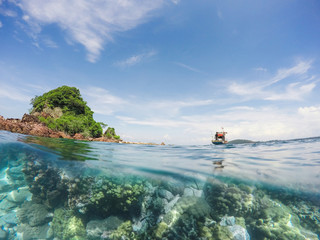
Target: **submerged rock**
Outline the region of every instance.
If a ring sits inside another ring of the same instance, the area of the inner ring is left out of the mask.
[[[12,226],[17,225],[18,220],[15,212],[11,212],[9,213],[4,215],[0,218],[0,222],[2,226],[6,225],[8,226]]]
[[[29,188],[24,187],[19,189],[11,191],[8,195],[6,199],[12,202],[17,203],[22,203],[26,200],[30,201],[32,196],[32,195],[28,189]]]
[[[9,211],[17,207],[17,204],[13,202],[9,201],[6,198],[4,199],[0,202],[0,210]]]
[[[199,197],[203,197],[203,190],[200,190],[189,187],[190,188],[186,188],[185,187],[183,196],[185,197],[192,196]]]
[[[169,201],[173,199],[174,197],[174,195],[170,192],[167,190],[163,189],[159,189],[158,192],[159,196],[163,198],[164,198]]]
[[[223,216],[220,222],[220,226],[225,227],[219,230],[224,232],[227,230],[231,233],[226,235],[228,235],[232,236],[232,239],[235,240],[250,240],[250,238],[249,234],[246,229],[242,226],[236,224],[236,218],[232,216],[228,217],[229,216]]]
[[[0,230],[0,240],[6,240],[7,238],[7,234],[8,236],[7,232],[1,229]]]
[[[230,217],[225,216],[221,219],[220,224],[222,226],[231,226],[235,225],[235,221],[236,221],[235,217],[232,216]]]
[[[17,215],[20,222],[23,223],[30,225],[31,227],[38,226],[48,223],[52,218],[53,216],[52,214],[48,212],[44,205],[40,204],[36,204],[32,202],[25,202],[17,212]]]
[[[48,239],[52,239],[52,230],[51,230],[49,225],[47,224],[39,226],[33,226],[33,227],[27,224],[19,224],[17,228],[17,235],[20,237],[17,239],[25,240],[44,239],[44,240]]]
[[[124,222],[118,218],[119,217],[111,216],[103,220],[92,220],[87,223],[86,230],[87,236],[89,240],[98,240],[102,239],[102,235],[105,237],[110,235],[113,233],[111,232],[115,230]]]
[[[169,212],[178,201],[180,198],[179,194],[178,196],[177,194],[169,203],[164,206],[164,212],[167,213]]]

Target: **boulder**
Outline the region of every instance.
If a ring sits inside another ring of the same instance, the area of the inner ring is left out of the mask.
[[[161,198],[164,198],[168,200],[169,201],[173,199],[174,197],[174,195],[169,191],[164,189],[160,189],[159,188],[158,193]]]
[[[38,117],[34,115],[26,114],[24,114],[21,120],[21,122],[27,122],[40,123],[40,121]]]

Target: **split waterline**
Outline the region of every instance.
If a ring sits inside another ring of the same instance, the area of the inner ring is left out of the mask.
[[[320,163],[319,138],[215,146],[211,144],[200,146],[163,146],[122,144],[43,138],[23,135],[0,131],[0,223],[2,227],[0,231],[0,239],[186,239],[319,239],[320,229]]]

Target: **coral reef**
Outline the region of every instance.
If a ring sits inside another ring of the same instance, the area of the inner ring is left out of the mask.
[[[134,240],[139,239],[139,238],[135,232],[133,230],[131,221],[127,221],[123,223],[114,231],[113,231],[109,238],[109,239],[120,240],[126,239],[130,239]]]
[[[271,191],[260,186],[252,186],[210,179],[205,184],[187,181],[182,184],[172,184],[172,182],[148,179],[130,175],[110,174],[92,175],[70,174],[49,161],[42,161],[41,156],[20,150],[6,153],[11,159],[4,158],[0,164],[1,168],[0,191],[0,239],[18,240],[45,239],[73,240],[126,239],[151,239],[168,240],[183,239],[220,240],[285,240],[317,240],[319,236],[319,205],[315,202],[287,193],[272,195]]]
[[[33,194],[32,199],[34,202],[44,204],[49,208],[53,208],[63,204],[66,199],[67,195],[67,191],[66,180],[62,176],[61,172],[45,163],[40,161],[36,162],[32,161],[28,161],[24,164],[24,168],[22,170],[25,175],[25,178],[29,186],[29,191]]]
[[[110,237],[114,230],[116,230],[123,222],[122,220],[115,216],[111,216],[107,218],[102,220],[92,220],[88,222],[86,226],[87,238],[90,240],[99,240],[103,238]]]
[[[207,201],[213,210],[213,215],[215,218],[215,220],[220,220],[218,219],[225,215],[240,216],[244,216],[248,215],[253,211],[254,207],[254,198],[249,189],[244,189],[242,190],[233,184],[228,185],[228,184],[220,182],[216,180],[212,180],[205,185],[204,190],[205,197]]]
[[[103,177],[90,178],[92,177],[78,179],[78,181],[70,181],[68,184],[68,207],[75,209],[84,214],[104,217],[114,214],[120,214],[139,215],[141,208],[141,201],[145,193],[145,186],[143,181],[136,179],[117,178],[117,179],[105,176]]]
[[[82,219],[81,218],[74,215],[73,211],[60,208],[59,208],[54,211],[53,221],[52,222],[53,234],[60,239],[65,240],[85,240],[86,238],[86,231],[85,226]]]

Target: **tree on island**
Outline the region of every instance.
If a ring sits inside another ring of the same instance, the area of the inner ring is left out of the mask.
[[[116,135],[115,130],[114,128],[108,127],[104,134],[104,137],[107,137],[109,139],[114,139],[119,140],[120,138],[120,136]]]
[[[35,96],[31,101],[32,108],[30,113],[33,115],[38,116],[39,120],[53,130],[62,131],[72,136],[78,133],[82,134],[85,137],[92,137],[96,138],[102,136],[102,124],[105,128],[106,124],[97,123],[93,118],[93,111],[88,106],[81,96],[79,89],[67,86],[62,86],[43,94],[42,96]]]

